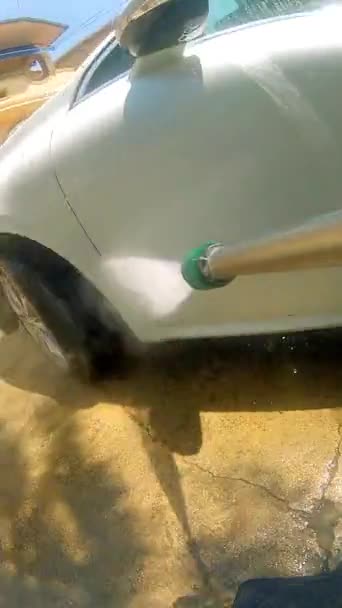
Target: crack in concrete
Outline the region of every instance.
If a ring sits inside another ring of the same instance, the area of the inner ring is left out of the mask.
[[[324,501],[327,492],[331,486],[335,478],[338,471],[339,461],[341,456],[342,440],[342,422],[338,426],[338,434],[339,436],[335,450],[334,456],[329,463],[327,467],[328,474],[326,482],[322,485],[322,494],[319,503],[320,505]]]
[[[327,466],[328,476],[322,487],[321,496],[317,501],[316,506],[311,510],[300,509],[292,506],[290,501],[272,491],[269,487],[245,478],[237,476],[218,474],[203,466],[184,457],[181,457],[181,462],[188,466],[196,469],[202,473],[208,475],[214,479],[220,479],[243,484],[255,488],[264,493],[277,503],[283,505],[287,511],[301,518],[313,532],[316,538],[318,547],[322,553],[322,571],[330,571],[330,561],[332,557],[332,549],[335,537],[335,527],[342,517],[342,505],[340,511],[335,503],[326,498],[327,493],[337,475],[339,464],[342,454],[342,422],[338,426],[338,440],[333,457]],[[204,585],[215,598],[221,595],[217,588],[210,572],[202,561],[196,541],[189,536],[188,541],[189,551],[196,564]],[[157,437],[149,425],[138,417],[134,411],[128,414],[152,442],[169,449],[166,443]]]
[[[147,435],[152,442],[160,444],[162,446],[167,447],[167,445],[154,435],[151,429],[151,427],[137,416],[137,413],[131,408],[127,408],[127,412],[129,416],[138,427],[147,434]]]
[[[260,490],[269,495],[274,500],[284,505],[288,511],[289,511],[306,518],[311,515],[311,512],[293,507],[288,500],[272,492],[268,487],[244,478],[217,474],[210,470],[194,462],[190,462],[187,458],[181,457],[181,461],[188,465],[196,468],[203,473],[205,473],[216,479],[224,479],[245,484]],[[153,434],[150,427],[136,416],[133,412],[130,412],[130,416],[139,427],[142,430],[146,433],[151,441],[159,444],[167,449],[167,445]],[[341,436],[341,443],[342,441],[342,434]]]
[[[315,535],[318,546],[322,554],[322,571],[330,571],[329,563],[332,557],[332,550],[335,537],[335,527],[342,517],[342,504],[341,509],[332,501],[326,498],[327,493],[337,475],[340,459],[342,455],[342,422],[338,427],[338,440],[333,457],[328,465],[328,477],[322,488],[321,496],[312,510],[299,509],[292,506],[289,501],[273,492],[271,489],[264,485],[239,476],[225,475],[221,475],[214,472],[209,469],[187,459],[183,457],[182,461],[189,466],[195,468],[205,474],[209,475],[215,479],[221,479],[244,484],[262,491],[275,501],[284,506],[288,512],[292,513],[302,518]]]
[[[288,511],[306,518],[311,515],[311,512],[303,509],[299,509],[292,506],[289,501],[282,497],[276,494],[266,486],[262,484],[240,477],[228,475],[223,475],[217,474],[210,470],[194,462],[190,462],[187,458],[182,458],[182,461],[189,466],[197,469],[203,473],[208,475],[215,479],[221,479],[244,484],[260,490],[265,493],[271,498],[277,502],[283,504]]]
[[[335,538],[335,530],[338,523],[342,517],[342,506],[326,497],[328,491],[335,479],[337,474],[341,456],[342,444],[342,422],[338,426],[338,439],[334,455],[327,467],[328,474],[325,482],[322,486],[321,496],[308,519],[308,526],[315,534],[318,546],[322,554],[322,570],[326,572],[330,572],[330,563],[333,557],[333,549]]]

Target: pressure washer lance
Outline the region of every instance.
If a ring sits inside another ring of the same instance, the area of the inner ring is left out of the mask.
[[[193,289],[204,290],[219,288],[225,286],[238,276],[275,272],[284,272],[342,266],[342,211],[321,216],[297,228],[242,245],[226,246],[218,242],[210,241],[188,252],[184,259],[182,266],[182,274],[184,279]]]

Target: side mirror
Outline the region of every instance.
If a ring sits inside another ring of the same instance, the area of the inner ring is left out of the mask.
[[[128,50],[133,55],[139,57],[185,42],[198,36],[202,33],[209,13],[209,0],[128,0],[125,8],[116,19],[114,24],[116,37],[120,45]]]

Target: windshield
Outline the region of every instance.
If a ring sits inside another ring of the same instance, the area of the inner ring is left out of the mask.
[[[206,33],[212,33],[230,27],[246,24],[253,21],[301,12],[318,8],[323,5],[329,3],[323,0],[209,0],[209,14],[206,29]]]

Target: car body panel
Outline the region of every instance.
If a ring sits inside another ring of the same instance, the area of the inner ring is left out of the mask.
[[[104,87],[74,107],[54,132],[53,149],[57,174],[68,199],[101,254],[103,268],[108,280],[110,296],[137,334],[146,339],[193,335],[235,334],[340,323],[342,307],[341,270],[336,268],[238,278],[225,289],[204,293],[192,292],[180,277],[180,263],[187,250],[210,239],[233,245],[291,228],[323,213],[340,209],[342,190],[341,162],[342,120],[339,101],[342,90],[342,42],[336,28],[331,29],[330,17],[317,14],[285,18],[239,28],[188,45],[181,51],[169,50],[138,60],[131,73]]]
[[[72,262],[109,299],[139,338],[147,341],[187,337],[248,334],[342,325],[341,268],[240,277],[224,289],[194,293],[182,278],[179,266],[187,250],[211,239],[233,245],[269,236],[341,207],[342,187],[342,118],[340,103],[342,88],[342,41],[338,24],[332,13],[319,12],[308,15],[277,19],[232,30],[138,60],[129,75],[124,75],[72,106],[88,60],[73,83],[23,124],[0,151],[0,230],[18,233],[40,242]]]
[[[92,268],[98,254],[84,232],[75,215],[66,200],[56,178],[51,156],[51,139],[53,126],[68,110],[75,88],[75,83],[70,83],[66,87],[14,130],[0,149],[0,232],[17,234],[38,242],[54,251],[77,266]]]

